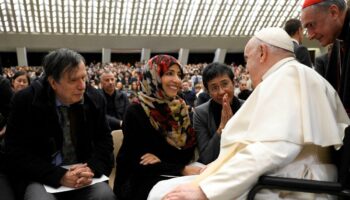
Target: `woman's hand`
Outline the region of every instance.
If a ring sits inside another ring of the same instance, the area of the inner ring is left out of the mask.
[[[230,102],[228,102],[228,94],[226,93],[223,97],[222,105],[221,118],[219,127],[217,131],[217,133],[221,135],[222,130],[226,125],[226,124],[233,115],[232,110],[230,104]]]
[[[188,165],[186,166],[185,167],[182,172],[182,175],[196,175],[200,174],[200,173],[202,169],[201,167]]]
[[[142,165],[146,165],[160,163],[161,161],[158,157],[153,154],[149,153],[145,153],[147,154],[144,154],[141,158],[140,164]]]

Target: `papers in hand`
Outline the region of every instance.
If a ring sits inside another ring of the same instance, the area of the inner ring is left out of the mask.
[[[206,167],[207,166],[199,162],[194,162],[189,165],[191,166],[196,166],[202,168]]]
[[[62,186],[58,188],[54,188],[47,185],[44,185],[45,190],[49,193],[57,193],[69,191],[79,189],[81,188],[72,188],[64,186]],[[110,179],[107,176],[103,175],[99,178],[93,178],[92,183],[89,185],[83,187],[89,187],[87,186],[93,185],[97,183],[102,182]]]
[[[83,187],[77,188],[74,188],[63,186],[56,188],[54,188],[50,186],[44,184],[43,187],[44,185],[45,190],[49,193],[57,193],[69,191],[78,189],[83,188]],[[84,186],[85,187],[87,187],[93,185],[97,183],[103,182],[109,180],[109,178],[107,176],[103,175],[99,178],[93,178],[92,183],[90,185]],[[65,168],[69,168],[69,166],[62,166]]]

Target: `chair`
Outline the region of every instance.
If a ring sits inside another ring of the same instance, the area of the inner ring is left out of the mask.
[[[265,175],[260,177],[257,183],[250,191],[247,198],[249,200],[254,200],[256,193],[262,189],[272,189],[292,191],[300,192],[313,193],[323,193],[337,196],[340,199],[350,199],[350,177],[349,179],[350,171],[350,128],[348,127],[345,132],[345,135],[342,148],[338,151],[334,152],[335,162],[338,167],[338,182],[321,181],[291,178],[268,176]]]
[[[123,134],[122,130],[115,130],[110,134],[112,134],[114,147],[114,157],[115,159],[117,155],[121,146],[123,139]],[[109,184],[111,188],[113,188],[115,176],[116,171],[116,167],[114,167],[109,177]]]

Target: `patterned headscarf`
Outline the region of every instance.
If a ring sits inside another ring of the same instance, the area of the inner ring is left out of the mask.
[[[191,147],[195,144],[195,138],[194,131],[191,125],[188,111],[188,107],[183,99],[177,96],[175,98],[171,97],[168,97],[162,88],[161,78],[169,69],[174,64],[178,65],[182,74],[183,74],[182,68],[179,62],[174,57],[167,55],[157,55],[150,59],[146,65],[142,67],[141,82],[141,91],[139,95],[140,102],[150,121],[153,127],[161,133],[169,144],[179,149],[183,149]]]

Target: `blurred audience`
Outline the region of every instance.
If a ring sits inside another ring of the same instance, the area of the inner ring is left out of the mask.
[[[250,95],[253,92],[248,88],[248,84],[246,80],[245,79],[241,79],[239,83],[239,89],[240,91],[238,95],[238,98],[242,100],[246,100]]]

